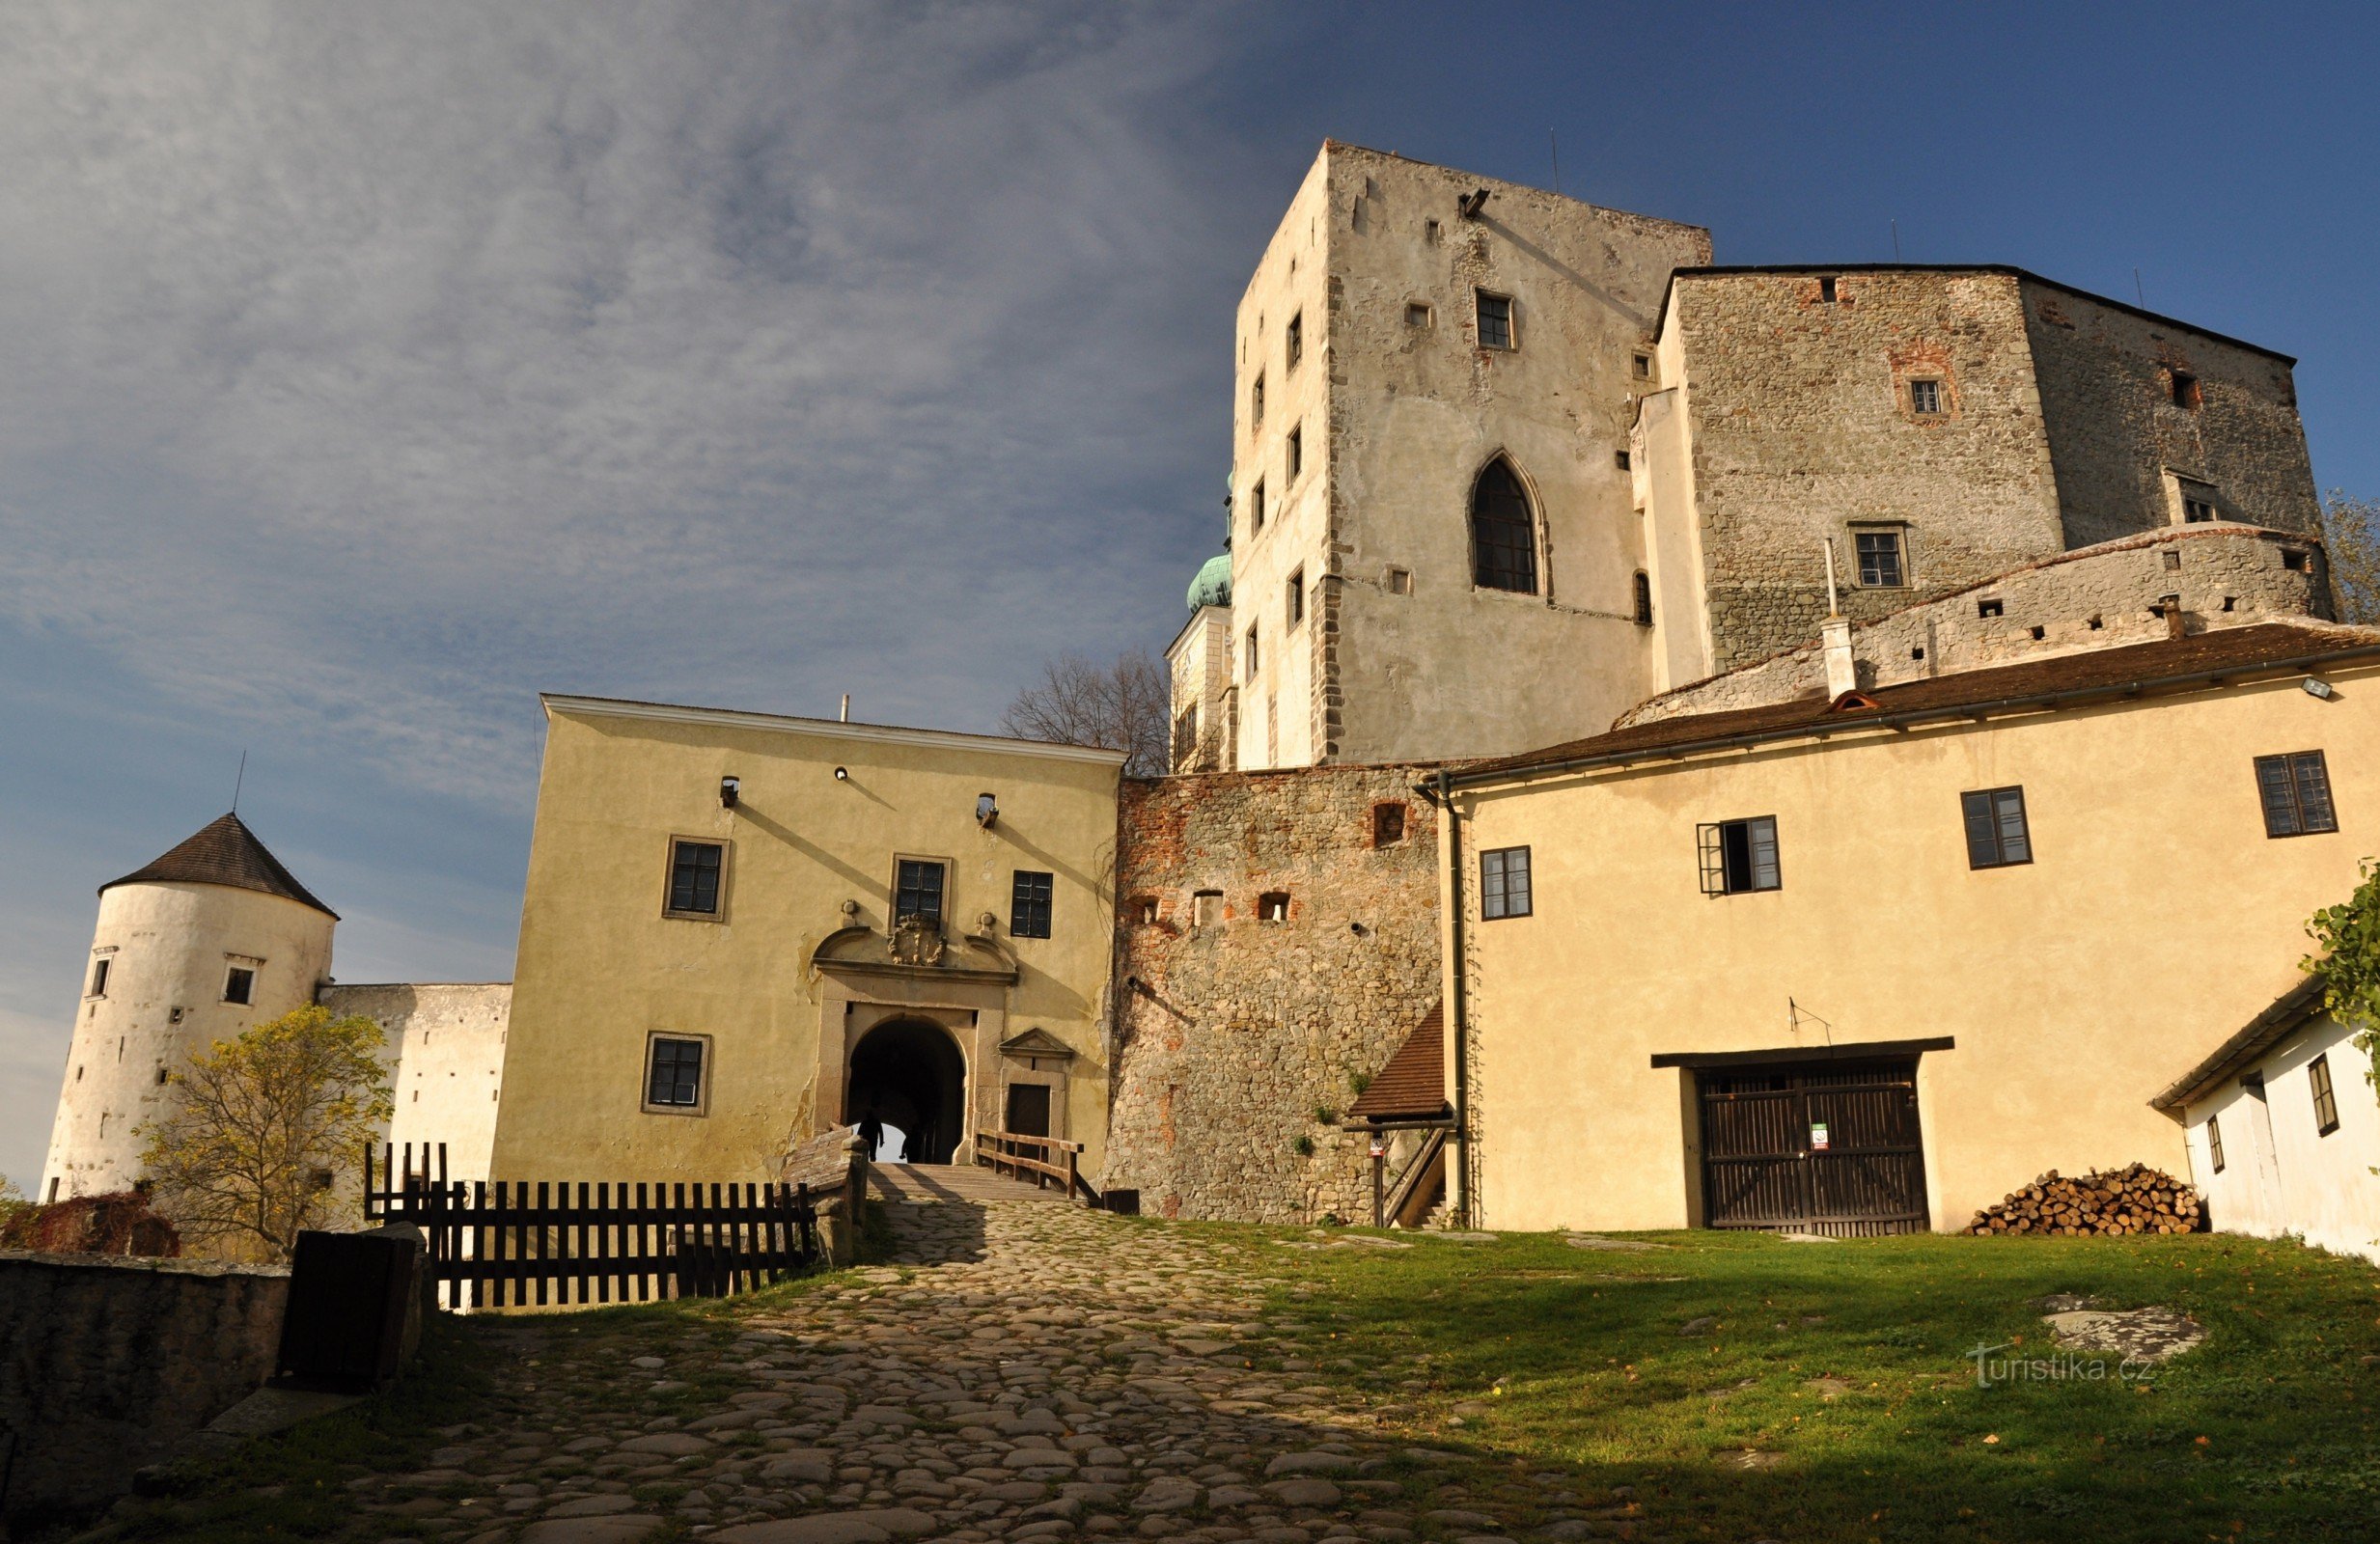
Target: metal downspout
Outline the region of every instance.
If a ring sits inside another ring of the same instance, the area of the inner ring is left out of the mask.
[[[1453,1036],[1453,1074],[1449,1092],[1453,1113],[1456,1186],[1459,1196],[1458,1218],[1466,1227],[1474,1225],[1472,1146],[1467,1130],[1467,1062],[1466,961],[1462,890],[1463,867],[1459,814],[1452,797],[1450,775],[1443,767],[1437,774],[1437,796],[1447,823],[1450,870],[1451,1032]]]

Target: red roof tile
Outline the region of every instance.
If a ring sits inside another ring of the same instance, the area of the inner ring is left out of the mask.
[[[1379,1120],[1437,1118],[1448,1114],[1444,1070],[1442,1007],[1434,1006],[1348,1110],[1350,1118]]]

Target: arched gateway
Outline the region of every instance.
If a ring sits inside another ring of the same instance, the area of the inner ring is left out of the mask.
[[[944,1026],[924,1019],[900,1018],[880,1023],[860,1036],[850,1055],[842,1123],[851,1125],[870,1113],[906,1136],[906,1144],[886,1155],[910,1162],[947,1165],[966,1132],[967,1060],[958,1042]]]

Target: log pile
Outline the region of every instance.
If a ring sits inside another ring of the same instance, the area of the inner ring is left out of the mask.
[[[2196,1232],[2203,1224],[2203,1206],[2192,1187],[2157,1170],[2136,1163],[2126,1167],[2069,1179],[2051,1170],[1997,1204],[1979,1211],[1966,1232],[1977,1235],[2102,1236]]]

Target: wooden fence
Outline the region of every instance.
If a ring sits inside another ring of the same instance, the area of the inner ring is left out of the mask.
[[[423,1151],[418,1169],[410,1143],[401,1155],[390,1145],[376,1168],[371,1146],[365,1152],[365,1210],[372,1221],[404,1221],[422,1228],[439,1302],[449,1308],[540,1307],[639,1302],[684,1297],[718,1297],[752,1289],[810,1268],[820,1258],[816,1215],[807,1184],[448,1181],[444,1144]]]
[[[1020,1135],[1003,1132],[982,1132],[977,1138],[977,1162],[1000,1173],[1046,1188],[1055,1183],[1070,1199],[1083,1198],[1093,1209],[1102,1206],[1102,1196],[1078,1172],[1083,1144],[1044,1137]]]

